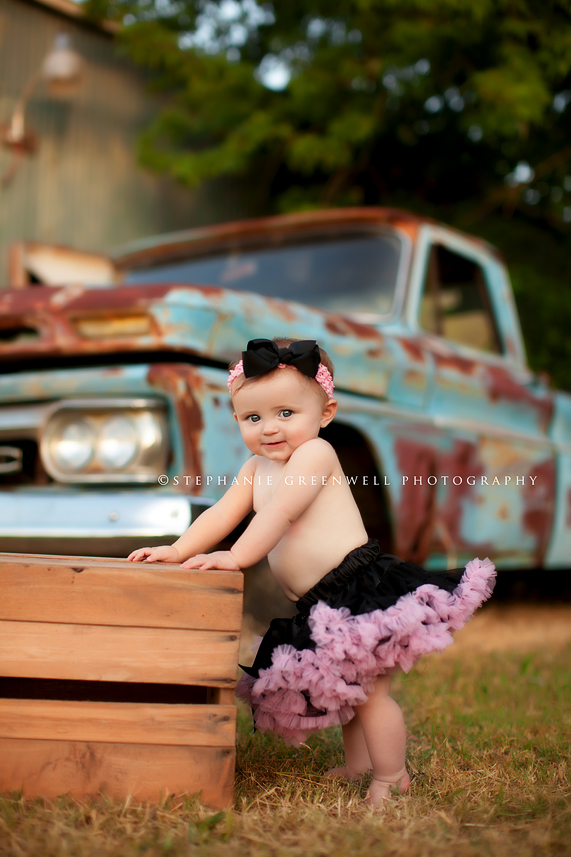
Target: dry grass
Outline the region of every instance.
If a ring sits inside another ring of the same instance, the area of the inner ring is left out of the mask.
[[[428,657],[418,669],[395,680],[395,693],[405,710],[410,735],[409,765],[413,778],[411,793],[395,799],[383,813],[360,809],[359,802],[367,783],[347,785],[321,779],[320,773],[341,759],[341,741],[336,729],[312,738],[298,752],[267,736],[251,735],[248,713],[240,713],[235,810],[218,814],[201,808],[196,797],[169,798],[158,808],[100,798],[80,803],[65,797],[53,803],[16,797],[4,799],[0,807],[0,854],[12,857],[105,857],[111,855],[242,857],[336,857],[374,855],[386,857],[450,857],[571,855],[571,802],[569,746],[571,727],[571,607],[553,612],[543,606],[533,620],[533,608],[499,608],[484,610],[447,654]]]

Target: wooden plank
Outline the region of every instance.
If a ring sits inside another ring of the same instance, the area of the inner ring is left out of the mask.
[[[0,699],[0,738],[64,740],[73,741],[196,746],[209,747],[234,747],[236,711],[235,705],[175,705],[10,699]]]
[[[235,705],[235,688],[217,688],[212,691],[213,696],[212,701],[220,705]]]
[[[201,801],[212,808],[224,808],[231,805],[235,756],[234,748],[215,748],[129,744],[98,743],[0,738],[0,792],[23,788],[25,796],[41,795],[52,798],[69,792],[78,798],[104,791],[107,795],[125,798],[130,795],[139,800],[157,801],[169,794],[194,793],[201,792]]]
[[[174,565],[150,565],[117,560],[95,560],[84,558],[0,554],[0,619],[81,624],[112,625],[235,631],[241,628],[243,575],[239,572],[186,570]]]
[[[28,677],[95,681],[140,682],[199,685],[227,687],[236,681],[239,640],[239,634],[215,631],[57,624],[53,623],[0,621],[0,675],[8,677]]]

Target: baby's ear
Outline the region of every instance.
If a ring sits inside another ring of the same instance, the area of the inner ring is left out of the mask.
[[[233,412],[233,416],[236,421],[237,422],[238,422],[238,418],[236,412]]]
[[[322,417],[320,423],[320,427],[324,427],[328,425],[334,418],[336,414],[338,405],[337,400],[333,399],[329,399],[323,409],[322,413]]]

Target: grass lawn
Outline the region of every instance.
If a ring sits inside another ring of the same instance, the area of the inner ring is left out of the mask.
[[[157,807],[97,798],[82,803],[63,797],[54,802],[27,799],[17,795],[0,799],[0,854],[15,857],[98,857],[109,855],[247,857],[338,857],[367,855],[437,857],[571,855],[571,788],[570,783],[571,683],[571,608],[527,607],[527,618],[502,605],[484,610],[458,637],[458,644],[445,654],[428,656],[415,670],[394,680],[395,695],[404,709],[409,733],[408,765],[413,778],[410,793],[392,800],[383,812],[362,809],[359,804],[367,786],[322,780],[321,773],[342,760],[342,746],[338,729],[311,738],[299,752],[270,737],[250,734],[251,721],[245,709],[240,714],[234,811],[219,814],[201,808],[196,797],[172,797]]]

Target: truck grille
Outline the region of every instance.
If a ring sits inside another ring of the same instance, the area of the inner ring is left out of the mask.
[[[38,446],[35,440],[25,439],[10,439],[0,441],[0,486],[31,484],[46,484],[50,479],[43,469],[38,452]]]
[[[49,403],[37,405],[17,405],[0,408],[0,487],[4,487],[30,484],[43,485],[52,481],[43,468],[38,447],[38,432]]]

